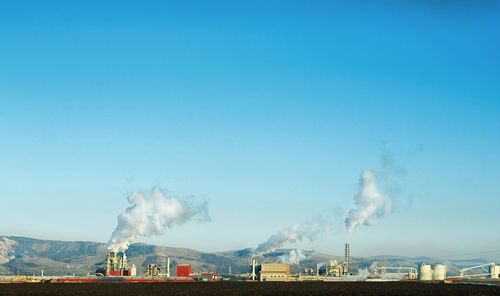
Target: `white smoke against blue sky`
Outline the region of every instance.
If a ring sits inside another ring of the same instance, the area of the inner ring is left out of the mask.
[[[359,185],[359,191],[354,199],[355,203],[355,207],[349,210],[347,218],[345,220],[346,228],[349,233],[362,226],[369,226],[377,223],[377,220],[388,215],[392,209],[392,200],[387,196],[381,193],[377,185],[376,176],[375,172],[366,169],[362,174]]]
[[[301,242],[305,240],[313,241],[329,229],[330,225],[321,216],[316,218],[302,223],[292,225],[272,235],[265,241],[258,245],[254,250],[254,254],[258,256],[271,252],[297,242]]]
[[[193,205],[188,202],[166,194],[161,190],[155,187],[150,194],[146,194],[139,192],[135,192],[128,196],[128,201],[130,204],[126,211],[118,216],[118,223],[108,243],[108,249],[116,251],[124,251],[140,236],[147,237],[163,234],[166,228],[182,225],[194,219],[204,222],[211,220],[208,215],[207,203],[205,202],[200,205]]]
[[[370,226],[378,223],[379,220],[391,214],[394,208],[394,202],[401,194],[403,190],[405,178],[407,173],[405,168],[395,160],[394,154],[385,147],[380,157],[381,165],[381,169],[377,170],[366,169],[361,174],[358,185],[358,191],[354,197],[354,206],[348,212],[345,222],[345,226],[348,233],[351,233],[362,226]]]

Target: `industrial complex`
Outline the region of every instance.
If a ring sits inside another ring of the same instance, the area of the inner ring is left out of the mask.
[[[351,246],[346,242],[344,257],[342,261],[333,258],[328,262],[318,264],[314,267],[306,267],[298,272],[292,273],[291,265],[283,262],[269,261],[262,257],[251,255],[249,259],[248,272],[242,274],[232,275],[230,270],[228,275],[222,275],[215,272],[206,271],[204,272],[194,271],[190,264],[176,264],[175,269],[171,272],[171,261],[168,257],[165,262],[149,263],[142,273],[138,275],[138,270],[134,264],[130,264],[125,252],[108,251],[103,267],[97,269],[94,275],[80,276],[44,276],[42,271],[41,276],[22,276],[0,277],[0,282],[36,282],[69,283],[116,282],[130,283],[153,282],[218,282],[223,281],[276,282],[307,282],[376,281],[432,281],[449,283],[458,282],[477,282],[500,283],[500,265],[492,263],[462,268],[457,275],[447,275],[447,268],[445,264],[430,264],[423,262],[417,267],[411,266],[374,266],[361,270],[353,270],[351,266]]]

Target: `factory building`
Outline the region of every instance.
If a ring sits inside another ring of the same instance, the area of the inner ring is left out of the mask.
[[[109,251],[106,258],[105,275],[108,276],[136,276],[136,268],[133,264],[132,267],[129,267],[127,258],[125,252],[121,252]]]
[[[306,267],[304,270],[304,274],[291,275],[291,268],[289,264],[285,263],[267,263],[257,264],[256,258],[252,257],[250,264],[251,269],[249,275],[249,279],[253,280],[268,281],[302,281],[313,281],[324,280],[327,278],[340,278],[346,276],[351,275],[350,268],[350,245],[345,243],[345,262],[340,263],[335,260],[330,261],[330,264],[326,263],[317,264],[316,269]]]
[[[337,260],[331,260],[329,265],[325,267],[325,269],[323,273],[322,272],[320,267],[318,265],[317,270],[317,275],[324,274],[326,276],[339,277],[343,275],[348,274],[348,270],[349,270],[347,262],[342,263],[338,263]]]
[[[261,263],[260,277],[260,281],[286,281],[286,282],[290,281],[290,265],[285,263],[263,263],[262,265]]]
[[[350,274],[350,246],[347,242],[345,245],[344,262],[341,263],[336,260],[330,260],[329,265],[323,263],[317,264],[316,269],[316,276],[339,277]]]

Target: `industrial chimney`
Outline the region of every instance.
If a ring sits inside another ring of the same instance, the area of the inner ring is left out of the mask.
[[[344,272],[345,274],[349,274],[350,270],[350,247],[349,243],[346,243],[345,246],[345,268]]]
[[[167,277],[170,277],[170,257],[168,257],[167,260],[166,273]]]
[[[251,260],[252,270],[252,280],[256,280],[256,260],[253,256]]]

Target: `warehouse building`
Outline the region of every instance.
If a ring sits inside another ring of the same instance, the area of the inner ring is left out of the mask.
[[[290,281],[290,265],[285,263],[263,263],[261,266],[260,277],[260,281],[283,281],[287,282]]]

